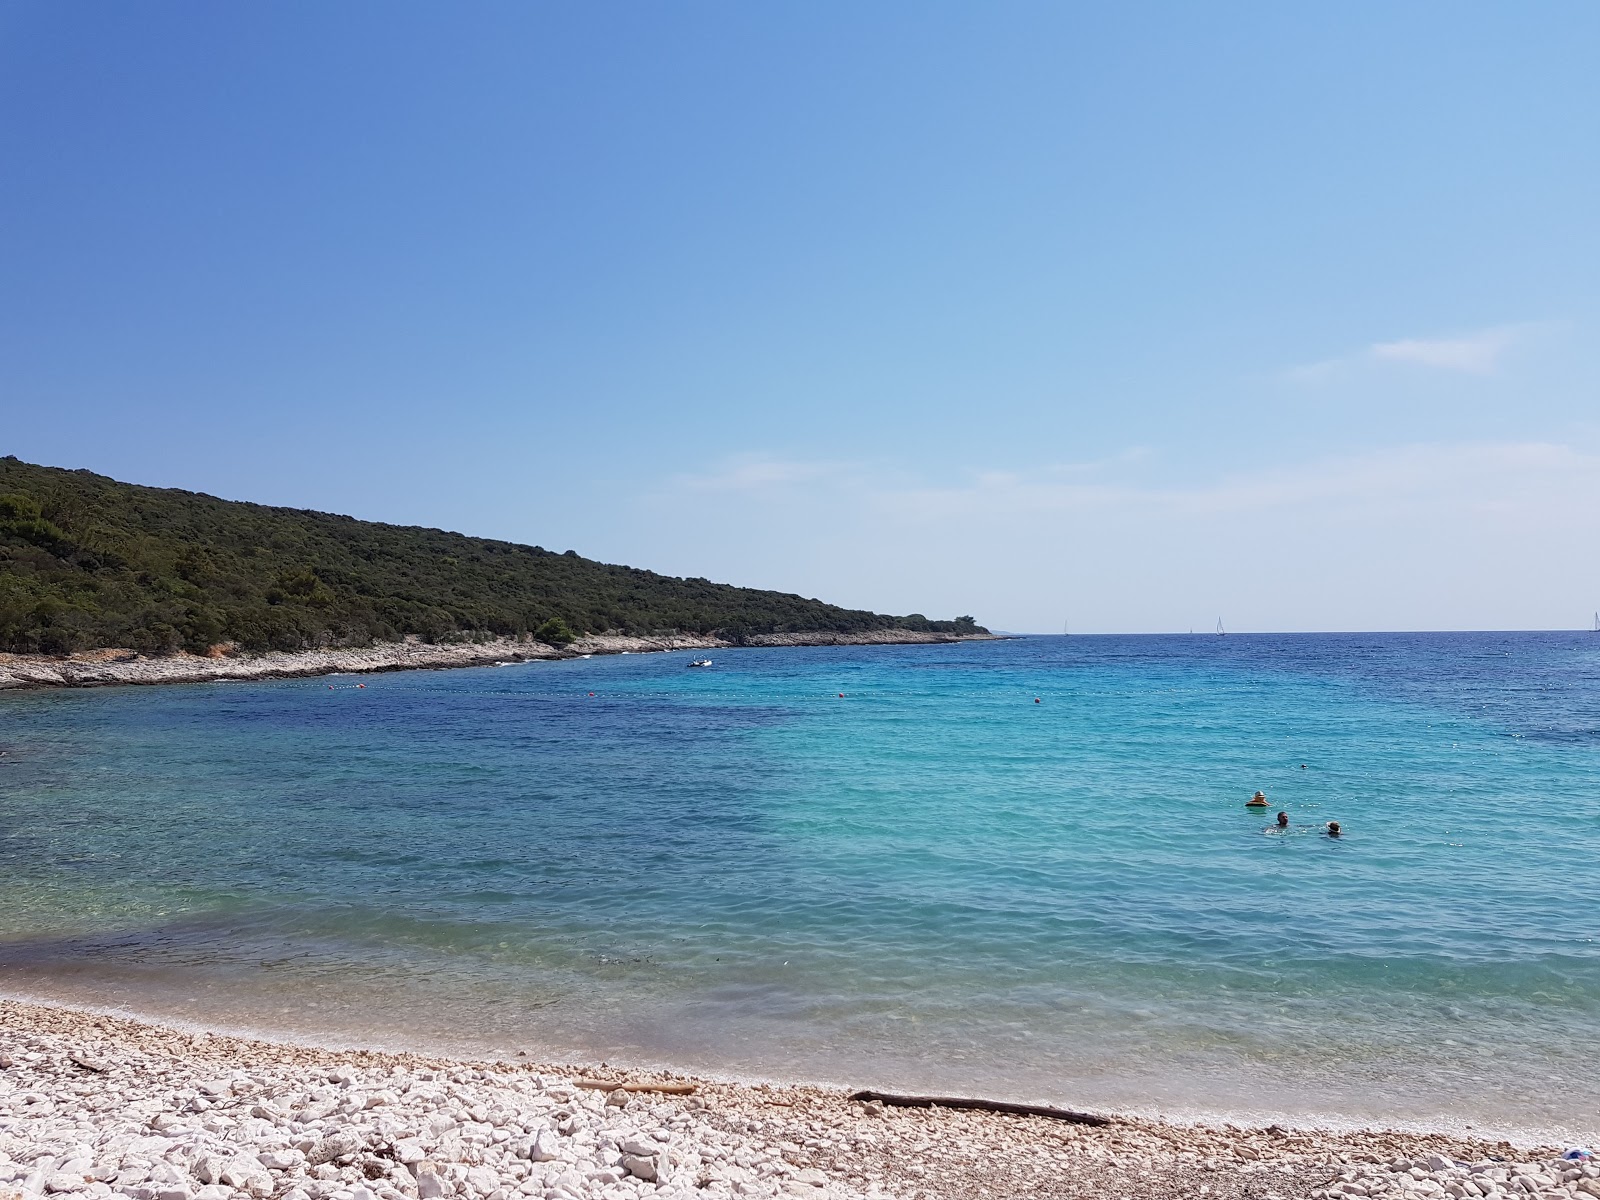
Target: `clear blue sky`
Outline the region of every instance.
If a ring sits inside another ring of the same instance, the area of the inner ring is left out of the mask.
[[[5,3],[0,18],[0,452],[154,484],[509,538],[663,570],[1025,630],[1078,630],[1259,629],[1574,627],[1600,602],[1600,4],[741,4]]]

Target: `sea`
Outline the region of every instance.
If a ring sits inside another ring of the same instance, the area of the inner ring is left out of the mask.
[[[721,650],[710,669],[688,669],[689,653],[627,655],[433,672],[0,694],[0,992],[277,1037],[558,1062],[670,1067],[728,1078],[805,1080],[1197,1119],[1459,1128],[1516,1137],[1596,1138],[1600,1104],[1600,636],[1581,632],[1033,637],[949,645]]]

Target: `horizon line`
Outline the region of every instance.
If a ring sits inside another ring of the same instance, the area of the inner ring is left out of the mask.
[[[997,636],[1038,638],[1115,637],[1160,637],[1279,636],[1390,635],[1442,633],[1475,634],[1596,633],[1596,629],[1586,626],[1502,629],[1494,628],[1411,628],[1373,629],[1230,630],[1221,635],[1211,630],[1105,631],[1061,633],[991,629],[991,633]]]

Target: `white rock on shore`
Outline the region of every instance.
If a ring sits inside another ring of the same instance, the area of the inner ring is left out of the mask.
[[[1378,1200],[1407,1197],[1449,1197],[1460,1200],[1470,1197],[1535,1197],[1539,1200],[1573,1200],[1600,1196],[1600,1164],[1559,1158],[1532,1160],[1499,1156],[1468,1163],[1435,1154],[1420,1160],[1400,1158],[1388,1164],[1347,1170],[1325,1188],[1313,1193],[1315,1200],[1335,1200],[1339,1197],[1369,1197]]]
[[[128,650],[97,650],[69,656],[0,654],[0,688],[73,687],[260,679],[475,666],[595,655],[726,648],[735,644],[719,637],[688,635],[637,637],[610,634],[585,637],[562,649],[526,638],[498,638],[483,642],[429,643],[415,637],[361,648],[255,653],[145,657]],[[858,634],[809,633],[752,635],[741,644],[756,647],[916,644],[938,644],[970,640],[993,640],[991,635],[958,636],[902,630],[884,630]]]
[[[0,1194],[9,1186],[28,1198],[68,1194],[101,1200],[228,1200],[241,1195],[257,1200],[437,1200],[456,1196],[503,1200],[518,1196],[548,1199],[702,1195],[777,1196],[796,1172],[745,1136],[728,1140],[696,1125],[690,1109],[638,1099],[624,1108],[609,1107],[604,1092],[576,1088],[568,1078],[472,1069],[240,1070],[206,1081],[180,1068],[119,1056],[103,1076],[76,1077],[54,1039],[30,1037],[11,1047],[0,1095]],[[849,1193],[807,1183],[805,1192],[821,1198]]]
[[[1378,1131],[1351,1133],[1181,1126],[1125,1117],[1100,1128],[980,1112],[904,1109],[854,1103],[835,1089],[698,1082],[689,1096],[602,1090],[575,1068],[434,1060],[412,1055],[323,1050],[177,1031],[124,1019],[9,1001],[0,1003],[0,1198],[114,1200],[635,1200],[647,1197],[899,1197],[903,1200],[979,1200],[983,1197],[1124,1200],[1198,1196],[1260,1200],[1501,1196],[1524,1200],[1600,1200],[1600,1169],[1558,1161],[1552,1148],[1518,1154],[1507,1144]]]

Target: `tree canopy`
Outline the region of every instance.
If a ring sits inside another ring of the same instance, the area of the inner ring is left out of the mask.
[[[590,632],[717,634],[736,640],[757,633],[861,632],[894,629],[954,633],[984,632],[969,616],[943,621],[846,609],[796,595],[667,576],[528,546],[419,527],[397,526],[318,512],[231,501],[188,491],[131,485],[89,472],[34,465],[0,457],[0,651],[57,654],[101,647],[125,647],[149,654],[203,650],[223,642],[254,650],[360,645],[416,634],[434,641],[526,634],[559,645]]]

